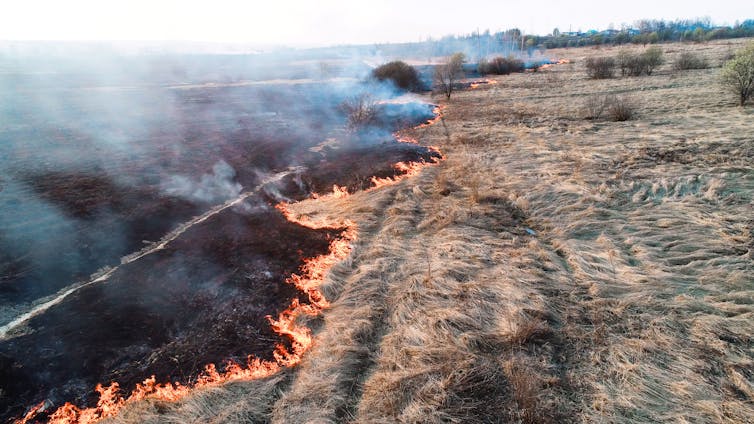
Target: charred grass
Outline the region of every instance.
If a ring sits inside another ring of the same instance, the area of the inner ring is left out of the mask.
[[[588,80],[582,67],[584,57],[610,53],[586,48],[552,52],[577,61],[537,73],[498,77],[500,83],[475,90],[454,93],[441,124],[410,132],[420,142],[440,146],[448,160],[396,185],[343,198],[298,202],[294,210],[316,220],[352,219],[359,224],[359,239],[349,259],[331,269],[324,292],[333,305],[319,322],[316,343],[300,365],[278,379],[243,383],[200,393],[178,404],[130,408],[119,422],[217,422],[226,404],[263,412],[227,421],[254,422],[554,423],[559,422],[751,422],[754,418],[754,281],[753,225],[754,171],[751,159],[752,112],[740,108],[718,87],[714,70],[707,69],[678,74],[672,70],[672,56],[693,48],[713,64],[729,49],[725,42],[696,45],[663,45],[671,61],[646,78]],[[622,122],[583,120],[580,109],[586,95],[630,94],[636,101],[636,118]],[[139,420],[125,418],[140,410]]]

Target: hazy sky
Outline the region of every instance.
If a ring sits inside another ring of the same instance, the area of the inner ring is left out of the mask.
[[[164,40],[209,41],[301,45],[411,41],[450,34],[470,33],[478,29],[496,31],[517,26],[528,33],[546,34],[558,26],[562,31],[593,28],[602,30],[612,23],[618,29],[621,23],[631,23],[640,18],[689,18],[709,16],[715,23],[727,24],[754,17],[754,2],[750,0],[640,0],[618,1],[591,0],[585,1],[485,1],[440,0],[428,1],[390,0],[273,0],[269,1],[239,0],[3,0],[0,4],[0,40]]]

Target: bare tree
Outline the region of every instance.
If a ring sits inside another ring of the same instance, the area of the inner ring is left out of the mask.
[[[359,129],[373,124],[377,116],[376,102],[370,94],[366,93],[361,94],[347,99],[341,104],[341,110],[345,113],[347,120],[347,129],[350,131],[358,131]]]
[[[453,91],[455,82],[463,76],[463,63],[465,58],[464,54],[459,52],[451,55],[445,63],[440,64],[435,67],[435,75],[434,77],[436,86],[438,86],[449,100]]]

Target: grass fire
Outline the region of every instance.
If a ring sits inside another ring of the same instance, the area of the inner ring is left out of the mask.
[[[452,30],[452,23],[502,25],[490,16],[523,16],[518,6],[451,6],[455,19],[439,19],[439,9],[404,4],[388,17],[377,5],[296,5],[304,17],[293,17],[273,4],[255,9],[256,24],[236,22],[222,2],[194,17],[187,10],[152,11],[175,25],[169,34],[137,19],[150,34],[79,41],[76,32],[47,41],[39,27],[29,40],[14,22],[0,20],[0,76],[0,356],[0,421],[11,423],[457,423],[686,422],[741,423],[754,421],[754,130],[751,102],[754,84],[754,21],[718,14],[715,19],[643,20],[602,30],[540,29],[547,16],[532,19],[531,28],[444,36],[429,21]],[[577,3],[572,11],[553,6],[570,25],[593,25],[583,17],[609,18]],[[77,22],[84,40],[93,27],[68,10],[58,12],[68,22]],[[99,31],[123,30],[101,13]],[[419,42],[391,36],[424,29]],[[370,30],[385,40],[359,41]],[[251,10],[239,3],[230,8],[239,16]],[[175,41],[111,41],[132,37]],[[18,16],[33,16],[27,6],[18,5]],[[254,34],[255,42],[235,40],[242,34]],[[236,41],[184,41],[218,37]]]

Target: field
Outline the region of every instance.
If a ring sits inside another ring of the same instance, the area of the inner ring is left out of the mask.
[[[0,422],[10,421],[36,405],[45,405],[39,421],[67,402],[81,407],[97,405],[96,384],[116,382],[125,393],[153,375],[157,382],[192,383],[213,362],[223,371],[228,360],[246,365],[249,354],[260,360],[273,360],[276,347],[291,349],[290,337],[273,331],[268,316],[278,317],[296,302],[309,303],[307,294],[285,280],[301,270],[307,260],[328,253],[337,229],[308,229],[287,220],[274,206],[331,190],[335,184],[353,191],[370,186],[372,177],[387,178],[397,175],[396,162],[429,160],[437,154],[422,146],[396,142],[392,133],[399,127],[418,124],[434,117],[433,106],[421,103],[381,104],[376,113],[380,120],[361,133],[345,131],[340,103],[363,87],[357,81],[279,82],[239,79],[238,84],[203,84],[218,78],[198,72],[221,59],[172,57],[169,67],[200,75],[177,88],[158,71],[120,81],[117,76],[78,67],[72,73],[46,72],[24,62],[0,57],[0,96],[10,100],[0,103]],[[134,56],[130,61],[147,69],[154,56]]]
[[[355,221],[359,232],[350,257],[332,268],[321,290],[332,306],[306,324],[315,330],[315,343],[301,363],[270,378],[202,390],[177,403],[146,401],[130,405],[111,422],[455,422],[460,423],[525,422],[753,422],[754,408],[754,109],[736,107],[736,99],[717,83],[720,60],[742,44],[738,41],[703,44],[662,44],[667,63],[650,76],[587,80],[583,60],[591,55],[614,55],[618,49],[575,49],[548,51],[550,56],[573,61],[536,72],[494,78],[495,83],[457,92],[443,107],[443,119],[434,125],[403,131],[423,144],[438,146],[447,159],[400,183],[344,197],[328,197],[291,204],[294,214],[315,222]],[[592,95],[623,95],[635,109],[634,119],[621,122],[584,118]],[[708,57],[710,69],[675,72],[669,62],[686,49]]]

